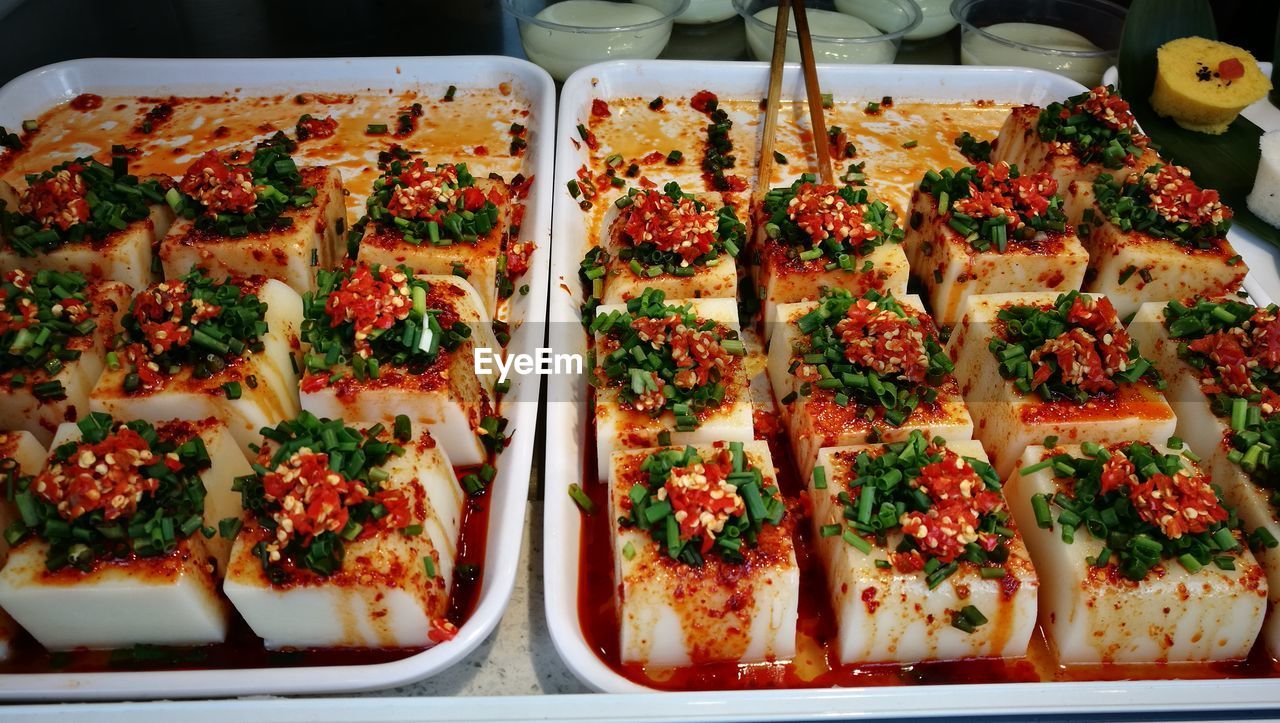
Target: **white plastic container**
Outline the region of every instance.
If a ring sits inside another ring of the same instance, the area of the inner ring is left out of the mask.
[[[653,701],[678,701],[690,715],[737,717],[919,716],[930,710],[975,716],[1020,712],[1091,713],[1261,707],[1275,702],[1275,679],[1248,680],[1009,683],[982,685],[937,685],[909,687],[674,693],[621,698],[600,710],[637,710]],[[605,693],[637,693],[650,690],[618,674],[596,655],[585,639],[577,611],[582,514],[566,492],[571,483],[585,484],[582,463],[588,417],[586,377],[552,377],[548,390],[546,458],[544,580],[551,638],[567,664],[583,682]],[[589,117],[592,98],[685,96],[707,88],[724,98],[758,98],[765,94],[768,78],[767,64],[656,61],[641,63],[607,63],[586,68],[572,76],[563,87],[558,125],[555,189],[561,189],[587,159],[587,148],[573,148],[576,125]],[[1044,105],[1083,91],[1083,87],[1064,77],[1042,71],[1010,68],[965,68],[950,66],[832,66],[820,67],[823,90],[842,98],[878,98],[888,94],[900,101],[970,101],[976,99]],[[581,290],[576,271],[590,240],[575,201],[565,192],[557,191],[554,203],[558,224],[552,261],[551,342],[556,352],[585,352],[588,338],[578,322]],[[1274,265],[1271,254],[1257,239],[1233,233],[1232,242],[1256,268]],[[1269,271],[1265,280],[1255,273],[1245,281],[1255,303],[1267,304],[1280,285]],[[800,68],[788,65],[783,78],[784,100],[804,100]],[[648,714],[659,715],[657,708],[644,707]]]
[[[509,352],[533,353],[542,344],[544,327],[540,322],[545,316],[550,236],[550,187],[553,150],[551,132],[555,101],[553,81],[543,70],[525,61],[502,57],[467,56],[448,58],[404,58],[221,60],[86,59],[64,62],[31,71],[0,88],[0,126],[19,127],[23,118],[34,118],[50,107],[84,93],[160,96],[197,96],[235,91],[240,97],[305,91],[344,92],[446,86],[493,88],[504,81],[529,104],[527,174],[533,176],[521,238],[538,244],[527,279],[531,293],[513,296],[509,316],[513,328]],[[514,438],[498,462],[498,475],[493,484],[482,588],[476,609],[453,640],[394,662],[362,665],[143,672],[0,674],[0,700],[66,700],[206,697],[298,693],[336,693],[390,687],[429,677],[463,658],[483,642],[501,618],[513,588],[521,546],[540,390],[539,377],[513,377],[511,389],[501,406]]]

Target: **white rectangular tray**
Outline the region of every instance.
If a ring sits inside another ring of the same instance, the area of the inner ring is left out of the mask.
[[[423,87],[444,91],[446,86],[493,88],[506,81],[529,104],[527,173],[533,176],[521,238],[538,244],[527,279],[531,293],[512,296],[509,319],[513,328],[508,353],[533,353],[543,343],[547,293],[553,146],[551,132],[555,109],[555,87],[545,71],[526,61],[505,57],[467,56],[432,58],[270,59],[217,60],[87,59],[68,61],[31,71],[0,88],[0,124],[10,128],[82,93],[161,96],[234,93],[243,97],[303,92],[352,92]],[[453,640],[394,662],[361,665],[140,672],[0,674],[0,700],[69,700],[163,698],[296,693],[339,693],[395,686],[434,675],[467,655],[489,635],[503,614],[513,588],[521,544],[539,402],[540,380],[535,376],[515,376],[501,407],[513,440],[498,462],[498,474],[493,484],[481,593],[475,610]]]
[[[1001,712],[1130,711],[1159,702],[1161,710],[1259,706],[1280,702],[1280,680],[1238,680],[1019,683],[671,694],[699,704],[699,710],[768,716],[761,701],[791,700],[795,716],[835,715],[890,716],[909,710],[990,715]],[[556,241],[552,255],[551,342],[556,353],[586,353],[588,339],[580,323],[581,286],[576,272],[589,243],[580,210],[565,188],[586,159],[587,150],[573,145],[577,124],[587,120],[592,98],[687,96],[705,88],[729,98],[762,98],[767,91],[768,64],[671,61],[631,61],[599,64],[578,71],[563,85],[557,131],[555,194]],[[599,659],[583,637],[577,603],[581,514],[567,493],[569,484],[584,483],[582,464],[588,410],[586,377],[552,376],[548,389],[547,429],[557,431],[546,439],[544,571],[547,615],[552,639],[562,657],[583,682],[603,692],[636,693],[651,690],[620,676]],[[1060,76],[1030,69],[941,66],[830,66],[820,66],[822,89],[843,98],[877,99],[887,95],[901,101],[969,101],[978,99],[1043,105],[1083,91],[1083,86]],[[1256,239],[1233,234],[1232,241],[1249,262],[1261,265],[1274,277],[1273,253]],[[804,100],[804,91],[798,66],[788,65],[783,80],[784,100]],[[1256,273],[1245,284],[1255,300],[1265,304],[1280,287],[1280,281],[1263,288]]]

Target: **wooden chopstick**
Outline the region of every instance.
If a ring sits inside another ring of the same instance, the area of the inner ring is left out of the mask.
[[[755,193],[756,198],[762,198],[771,185],[774,159],[773,154],[774,142],[777,129],[777,118],[781,92],[781,84],[786,52],[787,31],[792,0],[780,0],[777,14],[765,113],[765,123],[763,132]]]
[[[805,84],[816,158],[821,179],[824,184],[834,185],[835,181],[829,153],[827,130],[825,123],[822,102],[822,96],[817,75],[810,31],[808,23],[804,0],[794,0],[794,10]]]

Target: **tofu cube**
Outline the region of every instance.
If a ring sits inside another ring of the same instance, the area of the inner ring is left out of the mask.
[[[750,441],[754,439],[753,413],[747,373],[742,363],[732,363],[721,382],[726,389],[721,405],[697,413],[698,425],[691,430],[679,431],[674,413],[669,408],[654,416],[648,411],[641,411],[623,398],[620,387],[609,383],[596,388],[595,409],[597,457],[599,480],[609,480],[611,458],[615,451],[659,446],[659,435],[667,434],[671,445],[703,444],[718,441]],[[739,332],[736,300],[723,298],[716,299],[666,300],[668,306],[689,306],[699,320],[716,322],[731,333]],[[597,333],[595,343],[597,364],[601,366],[616,347],[617,341]],[[626,305],[602,305],[597,310],[597,316],[626,312]],[[603,371],[598,368],[597,375],[603,380]]]
[[[415,244],[405,240],[404,235],[393,226],[370,221],[359,243],[358,259],[363,262],[393,267],[403,264],[416,273],[438,275],[450,275],[460,270],[466,274],[466,278],[478,292],[487,316],[494,318],[497,314],[499,301],[497,291],[499,263],[504,251],[504,243],[510,221],[511,202],[509,189],[503,181],[486,178],[476,178],[473,185],[497,206],[498,216],[490,231],[478,237],[475,243],[456,242],[445,245],[435,245],[427,241]]]
[[[56,651],[80,648],[117,648],[142,644],[165,645],[198,645],[222,642],[226,636],[229,608],[217,591],[226,565],[230,542],[217,535],[207,539],[198,531],[177,541],[175,551],[161,556],[126,558],[93,565],[87,573],[70,566],[51,572],[45,567],[50,545],[37,537],[28,538],[14,547],[0,575],[0,605],[45,648]],[[251,471],[228,431],[214,419],[195,422],[171,422],[156,426],[159,434],[181,440],[199,436],[206,446],[212,465],[199,475],[206,491],[203,525],[217,528],[219,521],[239,514],[237,495],[232,490],[233,479]],[[75,424],[63,424],[54,438],[51,450],[80,439],[80,430]]]
[[[1074,184],[1089,186],[1102,172],[1120,180],[1161,161],[1157,153],[1149,147],[1144,147],[1139,157],[1126,156],[1118,168],[1109,168],[1099,161],[1082,163],[1073,144],[1041,140],[1037,127],[1042,108],[1032,105],[1023,105],[1013,109],[1003,125],[992,148],[991,162],[1003,161],[1016,166],[1024,173],[1048,172],[1057,182],[1058,193],[1064,195],[1064,209],[1070,224],[1075,225],[1080,222],[1083,209],[1067,198],[1067,190]]]
[[[1060,523],[1048,529],[1038,527],[1031,500],[1036,494],[1051,496],[1069,487],[1066,478],[1056,478],[1051,467],[1024,475],[1015,470],[1004,486],[1016,521],[1023,534],[1042,581],[1041,622],[1062,665],[1089,663],[1169,663],[1243,659],[1247,656],[1262,625],[1267,596],[1266,575],[1244,545],[1235,556],[1234,570],[1224,570],[1211,563],[1192,574],[1174,559],[1165,560],[1138,582],[1120,573],[1113,563],[1102,569],[1091,563],[1106,544],[1082,527],[1076,531],[1073,543],[1063,542]],[[1050,450],[1034,444],[1025,450],[1018,468],[1029,468],[1048,456],[1064,453],[1082,457],[1079,445],[1068,445]],[[1161,454],[1176,453],[1157,444]]]
[[[1125,231],[1108,219],[1096,201],[1092,184],[1076,183],[1067,192],[1073,203],[1089,210],[1084,213],[1087,230],[1081,238],[1090,260],[1083,290],[1106,295],[1111,300],[1123,319],[1131,315],[1146,301],[1165,301],[1193,296],[1219,297],[1239,289],[1248,272],[1248,267],[1225,236],[1204,241],[1207,248],[1195,248],[1173,239],[1157,237],[1142,231]]]
[[[178,218],[160,242],[159,253],[166,278],[177,278],[187,273],[194,267],[205,269],[215,276],[235,275],[242,276],[264,275],[284,282],[300,294],[314,289],[315,268],[333,268],[346,256],[345,234],[347,227],[347,214],[341,175],[335,167],[315,166],[299,169],[303,185],[318,189],[313,203],[305,208],[288,210],[284,215],[292,220],[292,225],[286,228],[232,237],[197,229],[191,219]]]
[[[383,489],[400,490],[408,500],[414,523],[422,525],[422,534],[408,535],[396,529],[381,528],[347,543],[340,568],[326,577],[303,568],[289,567],[281,576],[269,578],[253,547],[273,536],[256,522],[252,512],[244,512],[244,526],[235,541],[223,590],[242,617],[269,648],[402,647],[429,647],[447,638],[451,626],[445,621],[455,567],[464,496],[443,449],[425,432],[406,445],[403,455],[393,456],[381,467],[388,475]]]
[[[126,228],[102,238],[64,244],[53,250],[28,256],[20,253],[6,242],[0,245],[0,270],[22,269],[33,272],[43,269],[80,273],[88,276],[119,282],[135,289],[140,288],[158,279],[153,272],[154,249],[173,223],[174,213],[165,204],[151,205],[149,217],[130,223]],[[19,193],[11,186],[0,180],[0,199],[10,211],[18,209]]]
[[[611,458],[609,512],[613,533],[614,570],[620,625],[620,661],[651,666],[679,666],[693,663],[782,661],[794,657],[796,650],[796,628],[799,599],[799,570],[787,519],[778,525],[764,524],[754,546],[742,545],[743,563],[728,563],[713,551],[703,556],[703,564],[695,567],[674,559],[643,529],[622,526],[618,520],[631,514],[630,492],[635,485],[649,485],[649,473],[640,467],[658,449],[618,451]],[[742,445],[748,464],[760,470],[765,488],[778,486],[767,443],[749,440]],[[713,460],[727,445],[717,443],[694,445],[703,462]]]
[[[703,298],[736,298],[738,287],[738,265],[733,254],[721,249],[712,260],[700,263],[696,261],[680,267],[678,273],[664,272],[651,275],[650,268],[661,271],[662,267],[646,265],[643,258],[631,259],[636,242],[624,231],[628,220],[643,201],[633,201],[632,205],[620,210],[613,202],[607,207],[601,224],[602,234],[600,245],[607,250],[609,257],[605,279],[603,304],[622,304],[641,295],[646,288],[660,289],[670,299]],[[746,228],[740,222],[727,229],[718,216],[723,209],[734,210],[717,197],[706,194],[688,194],[698,203],[704,204],[703,214],[712,218],[710,222],[717,241],[729,239],[740,249],[746,244]],[[657,189],[632,194],[631,199],[644,199],[648,194],[666,199],[665,193]],[[663,219],[671,219],[672,212],[666,207],[668,213]]]
[[[1173,434],[1176,424],[1174,412],[1159,390],[1144,378],[1134,383],[1119,382],[1117,391],[1095,396],[1082,404],[1066,400],[1045,401],[1036,393],[1022,395],[1012,382],[1001,377],[998,360],[988,347],[992,339],[1004,333],[998,314],[1002,308],[1014,306],[1052,306],[1059,295],[1051,293],[1011,293],[973,296],[969,298],[961,321],[954,330],[948,342],[947,351],[955,366],[955,375],[975,425],[974,435],[990,451],[993,465],[1002,477],[1007,477],[1027,445],[1039,442],[1049,436],[1057,436],[1065,443],[1097,442],[1124,439],[1162,443]]]
[[[0,416],[5,420],[0,427],[29,431],[42,444],[48,444],[61,424],[78,420],[90,411],[90,392],[104,370],[107,351],[112,342],[120,315],[127,309],[131,291],[124,283],[113,281],[90,281],[83,293],[96,327],[87,335],[72,337],[67,345],[69,349],[81,352],[78,359],[64,361],[60,370],[51,376],[45,368],[14,368],[0,375]],[[34,385],[59,381],[66,395],[61,398],[39,399],[33,391]],[[29,272],[28,281],[34,281],[36,272]],[[24,380],[20,383],[16,381],[19,376]]]
[[[452,351],[442,350],[426,369],[410,371],[407,367],[382,366],[378,378],[357,379],[347,363],[336,364],[325,373],[304,373],[301,395],[301,408],[321,418],[358,420],[363,422],[392,424],[396,416],[404,414],[416,425],[425,425],[453,463],[459,466],[480,465],[487,459],[481,423],[496,411],[495,384],[497,380],[496,362],[487,369],[479,369],[477,350],[490,350],[495,357],[502,353],[479,295],[469,283],[455,276],[423,275],[432,288],[427,298],[428,308],[441,310],[469,326],[472,334]],[[326,380],[333,374],[342,374],[341,378],[331,383]]]
[[[922,284],[937,323],[949,326],[958,322],[966,299],[973,295],[1014,292],[1078,290],[1083,282],[1089,258],[1075,233],[1039,233],[1029,241],[1011,241],[1003,253],[993,247],[979,252],[948,223],[951,214],[939,212],[937,197],[918,188],[912,194],[911,209],[903,244],[911,269]]]
[[[1235,508],[1246,534],[1262,528],[1280,541],[1280,525],[1275,508],[1270,501],[1271,491],[1256,484],[1240,465],[1228,458],[1232,433],[1229,420],[1214,415],[1209,397],[1200,384],[1200,372],[1178,357],[1179,340],[1172,338],[1165,324],[1166,302],[1147,302],[1139,309],[1129,327],[1130,334],[1138,341],[1143,354],[1152,360],[1170,386],[1166,392],[1177,418],[1176,435],[1203,458],[1202,467],[1209,471],[1211,479],[1221,488],[1228,504]],[[1261,637],[1272,655],[1280,654],[1280,548],[1255,547],[1253,553],[1266,572],[1269,591],[1268,612]]]
[[[883,546],[864,539],[870,550],[863,552],[845,539],[844,533],[857,534],[847,524],[841,493],[860,496],[856,463],[860,453],[883,454],[886,445],[856,445],[821,449],[814,474],[808,477],[808,492],[813,504],[814,539],[828,583],[828,590],[837,625],[837,651],[840,664],[879,663],[913,663],[926,660],[1024,656],[1035,627],[1039,581],[1020,535],[1016,534],[1006,542],[1009,553],[1003,579],[986,579],[975,562],[960,559],[956,571],[930,590],[924,570],[904,571],[889,561],[903,535],[900,529],[890,534]],[[952,624],[954,615],[971,604],[989,620],[968,633]],[[987,462],[982,445],[975,441],[947,441],[944,447],[959,456]]]
[[[888,443],[906,439],[912,431],[919,430],[929,437],[940,436],[949,440],[963,440],[972,438],[973,423],[954,375],[948,373],[935,385],[926,380],[922,384],[933,388],[937,395],[933,403],[921,402],[901,424],[895,425],[884,418],[884,407],[872,406],[853,399],[843,406],[836,401],[836,391],[813,385],[808,395],[799,394],[802,382],[792,370],[794,364],[798,373],[803,366],[802,352],[809,347],[809,337],[799,326],[800,320],[822,305],[821,300],[778,305],[780,324],[769,347],[767,371],[783,417],[787,425],[794,456],[802,476],[809,474],[820,448],[863,444],[875,438]],[[924,310],[918,295],[904,295],[895,297],[908,315],[918,320],[923,333],[937,339],[937,330]],[[915,393],[916,385],[903,382],[895,382]],[[793,394],[792,402],[783,402]]]
[[[6,492],[4,501],[0,501],[0,531],[6,530],[15,521],[19,519],[16,505],[8,500],[7,485],[16,485],[18,477],[35,475],[42,469],[47,452],[31,433],[26,431],[0,433],[0,461],[8,471],[3,478]],[[8,660],[12,656],[14,641],[22,630],[9,614],[0,609],[0,661]],[[0,567],[7,560],[9,547],[7,541],[0,535]]]
[[[103,371],[90,396],[90,408],[123,419],[140,419],[156,422],[172,419],[192,419],[217,418],[226,426],[244,453],[250,455],[249,445],[259,442],[262,428],[296,416],[300,410],[294,354],[299,347],[299,331],[302,320],[302,299],[284,282],[257,276],[246,278],[235,278],[232,282],[247,294],[253,294],[268,305],[264,316],[269,329],[261,338],[264,349],[259,352],[248,352],[234,363],[206,378],[198,378],[190,366],[164,378],[161,388],[126,391],[124,382],[131,370],[127,365]],[[239,384],[239,399],[228,399],[224,386],[228,384]]]

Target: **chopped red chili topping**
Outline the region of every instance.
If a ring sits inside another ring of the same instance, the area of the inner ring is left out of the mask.
[[[39,311],[37,304],[30,298],[24,296],[16,299],[17,309],[10,308],[6,290],[0,290],[0,335],[20,330],[28,327],[35,321]],[[32,287],[27,272],[17,269],[5,274],[5,279],[23,292],[30,292]],[[83,302],[72,299],[67,301],[83,306]],[[72,320],[73,324],[80,320]]]
[[[904,534],[914,538],[919,550],[945,564],[951,562],[964,553],[966,544],[976,543],[987,551],[993,550],[999,542],[998,535],[977,531],[980,517],[1001,507],[1004,503],[1000,494],[989,489],[969,463],[951,450],[940,449],[941,460],[925,466],[911,484],[926,493],[932,501],[929,510],[923,513],[917,511],[905,512],[899,520]],[[903,572],[911,572],[923,568],[920,551],[906,554],[895,553],[891,556],[896,567]]]
[[[51,228],[55,227],[65,231],[76,225],[90,221],[91,212],[87,198],[87,187],[81,174],[83,167],[77,163],[73,163],[47,179],[34,182],[24,191],[19,207],[20,212],[39,221],[44,227]]]
[[[711,251],[716,243],[717,216],[706,207],[700,209],[693,199],[686,197],[675,200],[665,193],[654,191],[643,191],[631,197],[633,203],[621,212],[624,233],[634,244],[653,243],[659,250],[678,253],[684,260],[683,267]]]
[[[1136,123],[1128,102],[1104,86],[1098,86],[1089,91],[1088,96],[1080,107],[1104,125],[1114,130],[1120,131],[1134,128]],[[1072,110],[1065,106],[1060,114],[1064,120],[1072,116]]]
[[[715,545],[715,536],[720,533],[729,519],[745,513],[745,504],[735,485],[729,483],[726,478],[732,470],[732,463],[723,454],[715,462],[697,462],[686,467],[673,467],[664,486],[655,493],[658,500],[669,500],[679,526],[681,539],[687,541],[701,535],[702,551],[704,555]]]
[[[308,117],[297,122],[297,129],[298,140],[321,139],[332,137],[336,132],[338,125],[337,120],[331,117],[320,118]]]
[[[977,171],[977,183],[970,183],[970,197],[955,200],[952,207],[957,212],[979,219],[995,218],[1004,215],[1007,219],[1007,228],[1012,231],[1022,228],[1030,217],[1043,215],[1051,206],[1051,197],[1057,192],[1057,181],[1047,173],[1025,174],[1011,179],[1011,167],[1005,162],[990,163],[980,162],[975,167]]]
[[[876,302],[864,298],[856,300],[849,308],[846,317],[837,323],[835,330],[843,341],[845,358],[850,362],[884,375],[892,374],[910,382],[919,383],[924,381],[928,373],[929,361],[923,330],[918,322],[913,325],[910,319],[879,306]]]
[[[171,281],[157,284],[142,291],[134,300],[132,313],[147,341],[150,353],[158,355],[177,347],[184,346],[191,341],[193,328],[202,322],[217,317],[222,307],[207,303],[202,299],[193,299],[184,281]],[[189,319],[184,320],[184,304],[192,302],[193,310]]]
[[[848,203],[839,193],[835,186],[805,183],[800,185],[788,203],[787,216],[809,235],[815,244],[832,237],[855,244],[876,238],[879,233],[872,224],[864,220],[862,207]]]
[[[122,426],[97,444],[80,443],[74,455],[64,462],[53,462],[33,481],[32,488],[36,494],[55,506],[64,520],[73,521],[86,514],[102,509],[105,522],[133,515],[144,495],[156,492],[160,481],[144,474],[142,470],[156,461],[146,440],[134,430]],[[182,467],[175,452],[162,460],[170,469],[177,470]]]
[[[387,205],[388,212],[399,218],[439,220],[447,207],[454,203],[459,192],[457,168],[452,164],[446,164],[432,170],[421,159],[415,159],[404,166],[399,178],[403,185],[397,185]],[[469,210],[483,205],[483,194],[480,194],[480,203]],[[473,187],[465,190],[481,193]]]
[[[1232,217],[1232,210],[1221,203],[1219,193],[1212,189],[1200,189],[1191,178],[1190,170],[1182,166],[1164,165],[1157,173],[1144,175],[1147,186],[1151,205],[1163,218],[1174,224],[1185,223],[1195,226],[1216,225]]]
[[[357,353],[366,358],[372,354],[368,338],[373,332],[390,328],[397,322],[407,319],[412,309],[411,293],[407,275],[397,270],[381,266],[376,272],[362,263],[326,299],[326,312],[330,318],[330,324],[335,327],[345,322],[351,322],[354,327],[354,347]]]
[[[631,325],[641,340],[650,344],[655,348],[669,346],[677,369],[672,383],[683,389],[692,389],[710,383],[713,370],[722,376],[733,360],[733,356],[726,351],[713,333],[688,328],[678,316],[665,316],[658,318],[641,317],[633,320]],[[658,382],[660,396],[662,380],[655,376]],[[658,406],[665,404],[665,398],[658,400]]]
[[[1118,489],[1124,486],[1131,486],[1139,482],[1136,469],[1132,462],[1124,455],[1120,453],[1113,453],[1103,464],[1100,479],[1100,491],[1104,494]]]
[[[1129,485],[1129,497],[1138,515],[1144,520],[1160,528],[1169,539],[1176,539],[1185,534],[1196,534],[1204,532],[1217,523],[1225,521],[1229,516],[1204,474],[1190,474],[1185,469],[1172,476],[1161,473],[1154,474],[1144,482],[1137,482]]]
[[[252,174],[247,166],[231,166],[224,162],[217,150],[211,150],[194,161],[188,168],[178,186],[182,192],[192,197],[204,206],[206,214],[214,216],[220,213],[248,214],[256,208],[257,199]]]
[[[1045,383],[1052,375],[1053,369],[1044,361],[1052,356],[1057,363],[1065,382],[1079,387],[1089,394],[1114,391],[1117,387],[1111,376],[1128,369],[1131,338],[1119,322],[1118,315],[1110,301],[1105,298],[1095,299],[1081,295],[1074,301],[1067,314],[1067,322],[1077,326],[1044,343],[1030,354],[1030,362],[1037,366],[1032,381],[1032,387]]]
[[[712,103],[718,103],[718,97],[713,93],[707,90],[703,90],[698,92],[691,98],[690,103],[691,107],[698,112],[705,113],[707,112]]]
[[[609,107],[606,101],[599,99],[593,99],[591,109],[591,117],[609,117],[611,114]]]
[[[1255,311],[1246,328],[1237,327],[1215,332],[1189,342],[1187,349],[1207,356],[1212,365],[1203,370],[1201,382],[1207,393],[1226,392],[1235,395],[1247,396],[1260,392],[1253,379],[1253,371],[1260,366],[1274,371],[1280,369],[1280,318],[1265,308],[1260,308]]]

